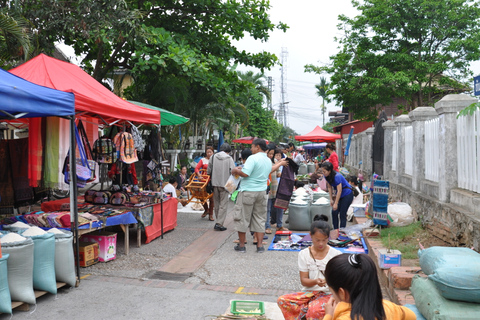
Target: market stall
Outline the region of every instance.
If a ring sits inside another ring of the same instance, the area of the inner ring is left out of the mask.
[[[75,115],[74,104],[74,95],[71,93],[62,92],[36,85],[0,69],[0,119],[2,122],[29,123],[28,118],[35,118],[52,116],[69,118],[72,129]],[[10,292],[6,298],[5,294],[7,291],[3,288],[3,304],[1,312],[11,313],[11,308],[21,304],[23,301],[10,303]],[[13,258],[9,265],[19,269],[19,266],[15,266],[14,259],[17,263],[21,259],[22,255],[29,259],[29,252],[32,253],[35,251],[29,251],[17,250],[22,252],[16,255],[17,248],[8,249]],[[4,172],[5,175],[0,180],[2,184],[0,194],[5,190],[5,184],[9,184],[12,180],[4,179],[7,175],[11,177],[12,172]],[[2,162],[2,168],[6,169],[10,159],[5,159],[5,153],[2,153],[3,157]],[[14,292],[11,296],[12,300],[17,300],[15,295],[18,288],[13,288]],[[31,276],[24,270],[20,269],[24,278]],[[27,187],[28,185],[28,178],[32,178],[32,170],[27,173]],[[70,146],[74,148],[75,144],[74,139],[70,139]],[[28,288],[33,294],[33,288],[30,283]],[[18,281],[12,281],[12,285],[17,285]],[[76,191],[74,184],[72,184],[72,191]],[[4,194],[4,200],[11,196]],[[55,273],[51,280],[55,283]],[[35,274],[33,274],[33,283],[35,284]],[[55,245],[49,247],[55,251]],[[71,174],[75,175],[75,169],[73,169]],[[2,140],[2,143],[7,143],[7,140]],[[1,272],[5,276],[5,269]],[[31,298],[35,299],[35,294]],[[31,243],[32,239],[28,239]]]
[[[337,134],[334,134],[324,130],[319,126],[316,126],[315,129],[308,133],[304,135],[301,135],[295,136],[295,140],[300,141],[321,142],[335,142],[335,140],[340,139],[341,139],[341,135]]]

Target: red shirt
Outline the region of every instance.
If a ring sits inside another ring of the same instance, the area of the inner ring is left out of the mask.
[[[334,171],[338,171],[339,163],[338,156],[334,150],[330,155],[328,159],[326,160],[333,164],[333,169]]]

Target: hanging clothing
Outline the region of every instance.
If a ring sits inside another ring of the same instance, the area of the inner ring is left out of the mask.
[[[28,157],[28,175],[30,186],[35,187],[41,186],[43,175],[42,169],[43,165],[44,132],[45,134],[44,125],[44,120],[41,118],[30,118],[29,121],[28,149],[29,150]]]
[[[138,180],[137,178],[135,164],[128,164],[122,163],[122,183],[120,183],[120,171],[117,165],[119,163],[118,162],[114,164],[113,163],[112,167],[108,173],[109,178],[113,179],[113,184],[116,185],[122,185],[126,184],[131,185],[138,185]]]
[[[28,137],[23,139],[8,140],[11,167],[12,181],[14,191],[15,207],[27,205],[33,203],[34,197],[33,187],[29,186],[28,171]]]
[[[295,180],[295,176],[298,172],[299,167],[291,158],[287,158],[288,163],[289,164],[282,169],[282,173],[278,187],[277,192],[277,198],[274,205],[277,208],[284,209],[288,209],[289,202],[291,198],[293,191]]]

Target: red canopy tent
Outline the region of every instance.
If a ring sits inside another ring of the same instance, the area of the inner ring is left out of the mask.
[[[248,136],[246,137],[242,137],[231,141],[235,143],[252,144],[253,140],[254,140],[258,137],[254,137]],[[264,139],[268,145],[269,141],[268,140]]]
[[[36,57],[9,71],[10,72],[33,83],[66,92],[73,92],[75,95],[75,111],[92,116],[100,116],[108,126],[119,119],[126,120],[137,123],[160,124],[160,112],[157,110],[153,110],[135,105],[117,96],[76,65],[53,58],[41,53]]]
[[[316,126],[314,130],[304,135],[296,136],[295,135],[295,140],[300,141],[322,142],[333,142],[337,139],[341,139],[341,135],[328,132],[324,130],[320,127]]]

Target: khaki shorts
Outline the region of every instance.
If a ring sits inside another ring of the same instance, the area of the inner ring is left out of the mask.
[[[267,200],[268,196],[265,191],[243,191],[238,193],[233,213],[233,217],[236,229],[239,232],[247,232],[249,228],[251,230],[249,231],[262,233],[265,232],[265,225],[267,213]]]

